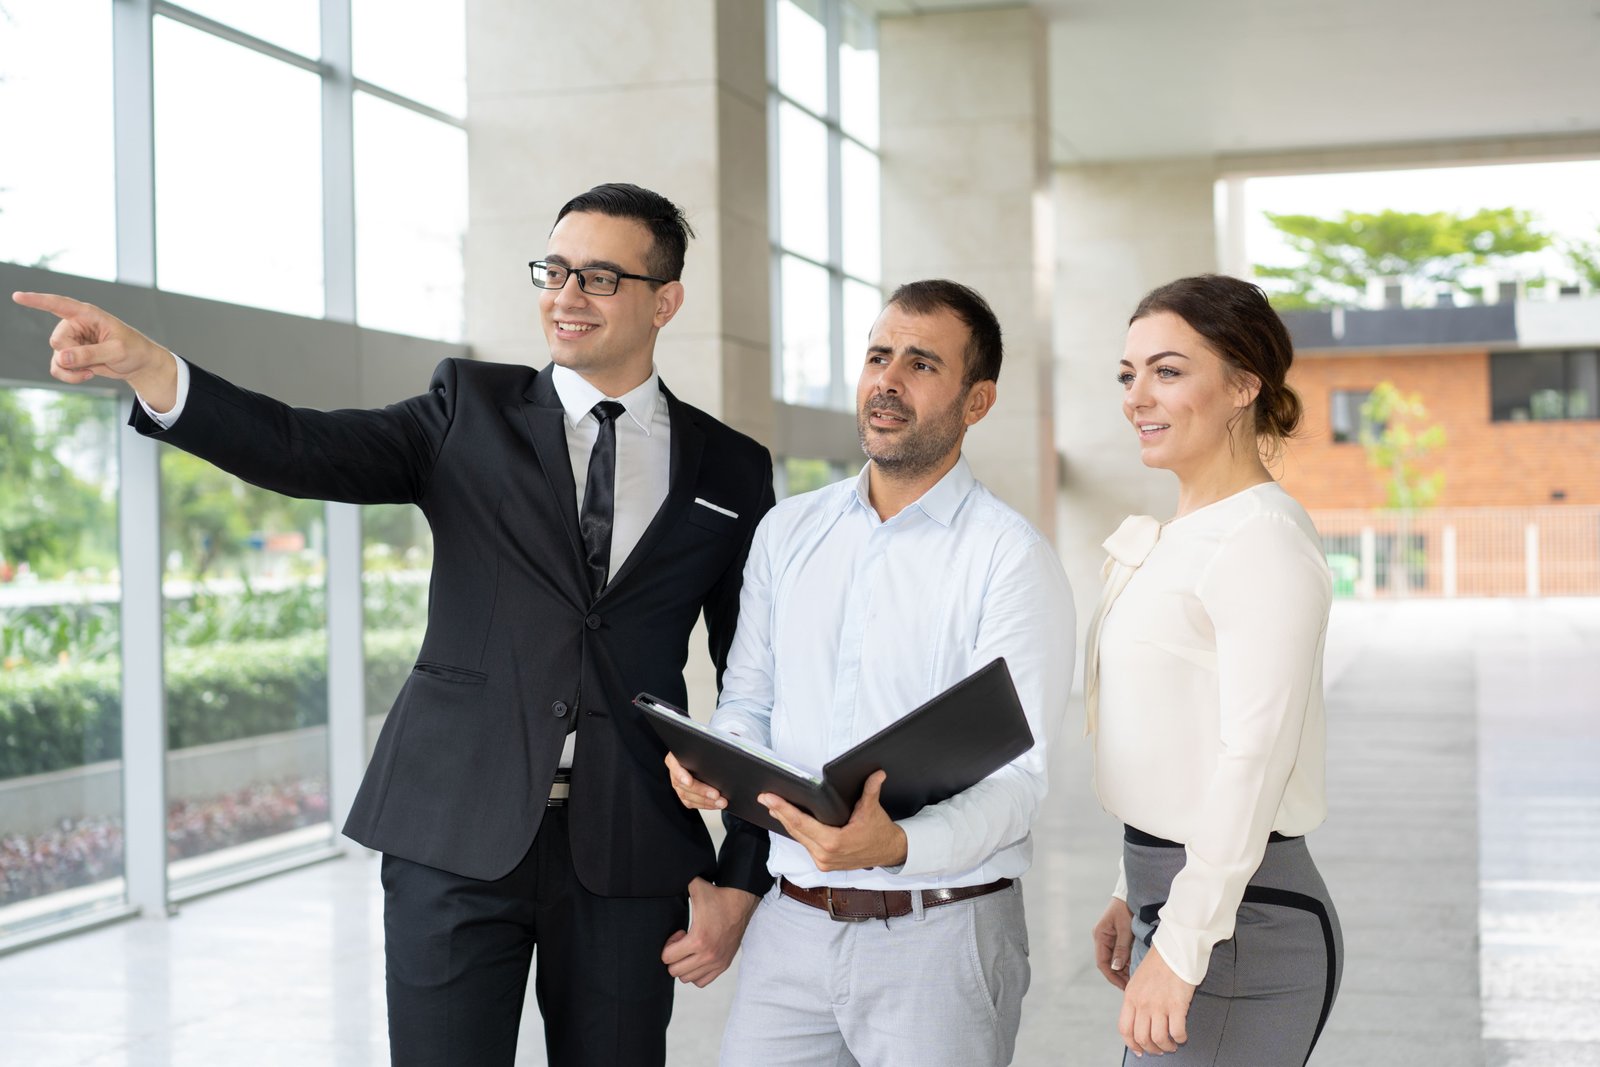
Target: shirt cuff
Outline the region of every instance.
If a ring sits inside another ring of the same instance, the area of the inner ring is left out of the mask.
[[[181,416],[185,405],[190,383],[190,374],[188,365],[184,360],[172,353],[176,366],[176,401],[172,409],[166,412],[157,412],[140,397],[136,394],[136,398],[148,416],[163,429],[170,429]]]
[[[906,836],[907,851],[905,860],[896,867],[883,867],[886,872],[897,875],[921,876],[945,874],[953,849],[952,835],[944,820],[920,813],[896,822]]]
[[[1216,938],[1201,930],[1187,929],[1170,923],[1163,919],[1157,926],[1152,943],[1174,974],[1190,985],[1199,986],[1203,981],[1208,970],[1209,960]]]
[[[1119,856],[1117,881],[1112,894],[1114,898],[1127,903],[1128,897],[1128,890],[1124,859]]]

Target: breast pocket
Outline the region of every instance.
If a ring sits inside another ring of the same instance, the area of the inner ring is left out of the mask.
[[[686,522],[698,528],[728,537],[738,536],[740,523],[739,517],[714,510],[699,503],[692,503],[685,514]]]

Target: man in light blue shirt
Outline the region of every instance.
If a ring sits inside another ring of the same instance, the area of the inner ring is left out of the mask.
[[[1033,856],[1030,831],[1046,796],[1048,760],[1070,690],[1074,643],[1073,601],[1057,555],[1041,534],[976,480],[960,451],[966,431],[994,407],[1001,354],[1000,326],[981,295],[950,281],[922,281],[898,289],[874,325],[858,387],[858,432],[869,462],[857,478],[783,501],[760,523],[746,566],[738,625],[714,726],[769,746],[787,760],[818,767],[1000,655],[1005,657],[1036,741],[1033,749],[954,797],[894,822],[878,802],[883,772],[874,775],[845,827],[829,827],[769,793],[759,799],[793,836],[773,835],[768,868],[779,880],[758,906],[745,936],[740,981],[723,1043],[723,1064],[981,1065],[1010,1063],[1029,973],[1020,882]],[[679,798],[691,807],[718,808],[727,802],[667,757]]]

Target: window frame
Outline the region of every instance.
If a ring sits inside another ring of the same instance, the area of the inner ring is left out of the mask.
[[[871,279],[846,271],[844,263],[842,158],[846,141],[869,154],[879,162],[879,184],[875,193],[881,205],[881,150],[848,131],[842,124],[840,54],[843,43],[844,6],[849,5],[858,16],[870,19],[871,13],[846,0],[816,0],[824,16],[827,108],[821,114],[781,90],[779,78],[777,30],[779,0],[766,0],[769,234],[772,303],[771,334],[773,396],[781,403],[791,403],[785,398],[782,263],[787,256],[827,271],[829,288],[829,380],[825,410],[853,411],[854,392],[845,357],[844,289],[849,280],[883,293],[883,278]],[[785,104],[822,123],[827,135],[827,185],[828,251],[825,261],[785,247],[781,231],[782,175],[779,140],[780,110]]]

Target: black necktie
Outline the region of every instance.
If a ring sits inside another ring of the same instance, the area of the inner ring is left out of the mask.
[[[598,424],[598,434],[590,455],[584,496],[580,517],[580,531],[585,550],[592,595],[598,596],[608,578],[613,520],[616,448],[615,419],[625,411],[624,405],[614,401],[604,400],[595,405],[592,412]]]

